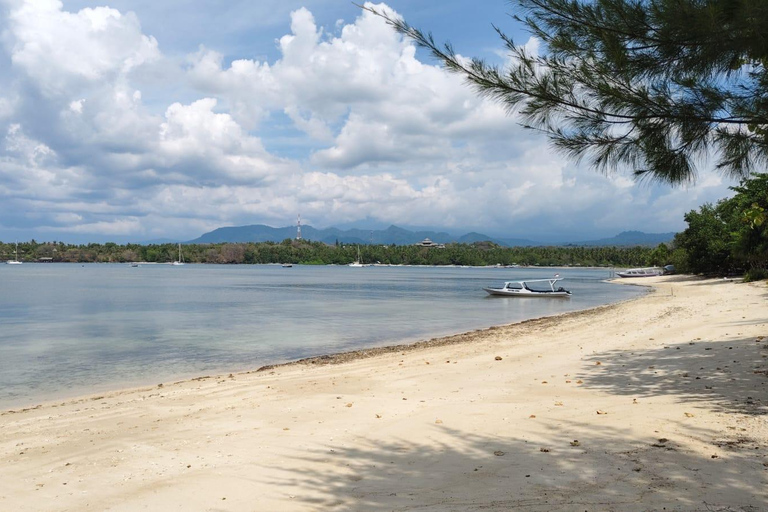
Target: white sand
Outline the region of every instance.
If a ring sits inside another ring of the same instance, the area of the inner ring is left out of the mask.
[[[267,371],[175,383],[0,414],[0,511],[80,510],[350,510],[529,510],[768,510],[768,337],[768,288],[763,284],[738,284],[730,281],[664,277],[642,281],[656,286],[656,292],[634,302],[463,335],[460,343],[388,353],[333,365],[291,365]]]

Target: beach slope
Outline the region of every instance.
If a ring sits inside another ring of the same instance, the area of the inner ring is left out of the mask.
[[[631,302],[470,333],[408,347],[310,361],[256,371],[120,391],[0,414],[0,510],[28,511],[241,510],[433,511],[516,510],[536,511],[655,510],[768,510],[768,337],[768,290],[764,283],[751,284],[673,276],[644,279],[655,291]]]

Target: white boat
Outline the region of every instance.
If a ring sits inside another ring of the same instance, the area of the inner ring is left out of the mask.
[[[629,269],[616,273],[619,277],[626,278],[649,277],[653,277],[662,275],[664,273],[664,269],[656,267],[648,267],[644,268],[639,268]]]
[[[505,282],[503,288],[483,288],[488,294],[496,296],[527,297],[571,297],[571,292],[561,287],[555,288],[555,284],[562,278],[554,278],[550,279],[539,279]],[[548,283],[550,289],[537,289],[529,287],[529,283]]]
[[[186,264],[184,263],[182,254],[181,249],[181,243],[179,243],[178,246],[179,250],[179,254],[178,259],[179,260],[172,262],[172,265],[179,266],[177,265],[182,265]]]
[[[358,245],[357,250],[358,255],[357,260],[349,264],[348,266],[353,267],[362,267],[366,266],[361,262],[360,251],[359,247]]]
[[[285,263],[281,265],[283,268],[292,268],[293,265],[290,263]]]
[[[7,259],[6,264],[14,265],[18,265],[22,264],[22,262],[18,260],[18,242],[16,242],[15,255],[15,256],[14,260],[8,260]]]

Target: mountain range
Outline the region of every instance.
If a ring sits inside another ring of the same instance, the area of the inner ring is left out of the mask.
[[[469,243],[489,241],[505,247],[558,245],[556,246],[653,246],[671,241],[676,233],[646,233],[638,231],[625,231],[613,237],[586,241],[570,241],[559,243],[545,243],[529,239],[493,237],[479,233],[471,232],[457,237],[446,232],[428,231],[412,231],[392,225],[385,230],[373,230],[353,229],[343,230],[336,228],[317,229],[310,226],[302,226],[302,238],[329,244],[342,243],[346,244],[409,245],[419,243],[427,237],[436,243]],[[264,225],[250,225],[235,227],[224,227],[216,229],[185,243],[194,244],[250,242],[280,242],[286,239],[296,237],[296,227],[292,226],[277,228]]]

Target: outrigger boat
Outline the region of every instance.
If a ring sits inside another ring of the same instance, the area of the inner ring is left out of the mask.
[[[553,278],[551,279],[538,279],[519,281],[505,282],[503,288],[482,288],[491,295],[500,296],[529,297],[571,297],[571,292],[561,287],[555,288],[555,284],[562,278]],[[549,284],[549,289],[534,289],[528,286],[529,283],[542,283],[545,282]]]
[[[647,267],[645,268],[640,268],[628,269],[624,271],[616,272],[616,275],[623,278],[648,277],[654,277],[658,276],[663,275],[664,269],[656,267]]]

